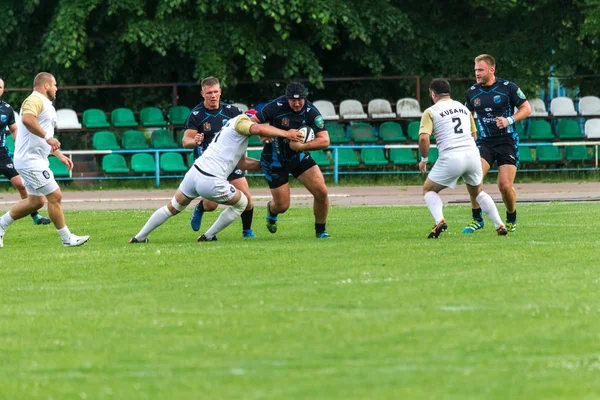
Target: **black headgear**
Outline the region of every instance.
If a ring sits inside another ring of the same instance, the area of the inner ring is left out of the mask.
[[[292,82],[287,85],[285,93],[287,99],[305,99],[307,95],[307,91],[303,84],[299,82]]]

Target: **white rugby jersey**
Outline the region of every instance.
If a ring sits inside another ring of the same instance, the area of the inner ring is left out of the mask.
[[[245,155],[248,145],[248,141],[250,134],[250,127],[254,124],[247,115],[242,114],[227,121],[223,127],[214,137],[207,149],[203,152],[202,156],[196,159],[194,164],[203,171],[213,176],[225,179],[233,172],[242,156]]]
[[[440,100],[435,104],[425,110],[420,123],[420,133],[424,133],[433,134],[436,140],[436,144],[440,154],[444,151],[451,150],[465,150],[477,147],[471,133],[476,131],[474,120],[470,111],[462,104],[449,98]]]
[[[39,124],[44,131],[52,137],[54,136],[54,131],[57,122],[56,111],[50,100],[39,92],[35,91],[27,97],[22,106],[17,120],[18,130],[15,144],[14,163],[15,169],[45,169],[49,168],[49,164],[48,157],[52,148],[44,139],[28,131],[28,130],[22,122],[23,113],[35,115]]]

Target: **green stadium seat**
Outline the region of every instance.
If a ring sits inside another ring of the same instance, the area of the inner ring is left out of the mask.
[[[121,142],[123,149],[130,150],[134,150],[149,149],[149,145],[146,141],[146,136],[140,131],[134,130],[130,130],[123,133]]]
[[[195,161],[194,153],[193,151],[187,154],[189,155],[187,157],[188,161],[188,166],[191,168]]]
[[[583,145],[579,146],[565,146],[565,156],[568,161],[587,161],[591,159],[591,157],[586,146]]]
[[[146,153],[137,153],[132,156],[131,161],[131,168],[134,172],[139,173],[156,173],[156,165],[154,157],[150,154]]]
[[[5,142],[7,148],[9,152],[14,153],[15,143],[14,145],[14,140],[10,132],[7,132],[6,134],[6,138]]]
[[[394,148],[390,149],[389,158],[392,163],[396,165],[415,165],[417,162],[413,150],[409,148]]]
[[[331,165],[331,164],[327,157],[326,153],[322,150],[314,150],[316,151],[311,151],[309,152],[311,156],[317,164],[318,166],[323,167],[327,167]]]
[[[380,125],[379,130],[379,135],[382,140],[388,142],[395,142],[404,141],[407,139],[403,132],[402,127],[399,123],[391,121],[385,122]]]
[[[553,135],[550,123],[544,120],[531,120],[529,124],[529,139],[534,140],[554,140],[555,136]]]
[[[580,129],[579,124],[576,120],[572,119],[559,119],[557,127],[557,134],[558,138],[562,140],[579,139],[584,139]]]
[[[432,164],[436,162],[439,156],[439,150],[436,148],[430,148],[429,151],[428,158],[428,162]],[[420,159],[420,154],[419,156],[419,161]]]
[[[140,110],[140,122],[142,126],[166,126],[167,122],[164,117],[161,109],[156,107],[146,107]]]
[[[258,146],[262,147],[263,145],[263,144],[258,135],[251,135],[249,138],[248,146],[254,146],[254,147]]]
[[[168,113],[169,123],[177,125],[184,125],[191,111],[188,107],[184,106],[174,106],[169,109]]]
[[[350,131],[352,140],[357,143],[371,143],[377,141],[377,137],[373,135],[373,128],[370,124],[363,122],[357,122],[350,125]]]
[[[83,112],[82,119],[82,125],[86,128],[106,128],[111,127],[106,118],[106,114],[102,110],[98,109],[88,109]]]
[[[261,156],[262,150],[248,150],[247,153],[247,157],[252,158],[259,160],[261,159]]]
[[[121,149],[121,148],[117,141],[115,134],[111,131],[99,131],[94,134],[92,141],[92,145],[95,150],[117,150]]]
[[[536,158],[538,162],[562,162],[563,160],[559,147],[551,146],[536,147]]]
[[[185,164],[183,158],[181,154],[176,152],[169,152],[161,154],[160,159],[160,168],[165,172],[185,172],[189,169]]]
[[[127,165],[126,161],[123,155],[119,154],[108,154],[103,157],[102,162],[102,169],[104,173],[113,174],[113,173],[122,174],[126,174],[130,172],[130,170]]]
[[[343,125],[339,123],[335,122],[326,122],[326,128],[328,132],[331,144],[338,144],[349,143],[350,139],[346,135]]]
[[[175,142],[173,132],[169,130],[165,129],[159,129],[152,132],[151,137],[151,147],[158,149],[179,148],[178,144]]]
[[[49,156],[48,158],[49,162],[49,166],[55,177],[70,177],[70,172],[67,166],[61,162],[60,161],[57,157],[53,156]]]
[[[356,153],[353,149],[347,148],[338,148],[338,166],[359,166],[360,164],[356,157]]]
[[[385,156],[383,149],[379,148],[366,148],[361,150],[361,162],[368,166],[388,165],[389,163]]]
[[[128,108],[116,108],[111,113],[111,120],[112,124],[116,127],[136,127],[139,125],[135,118],[134,114],[132,110]]]
[[[519,146],[518,150],[519,152],[519,162],[522,163],[530,163],[534,162],[534,160],[532,156],[531,149],[530,147],[523,146]]]
[[[408,137],[413,141],[418,141],[419,137],[420,123],[420,121],[413,121],[409,123],[408,128]]]

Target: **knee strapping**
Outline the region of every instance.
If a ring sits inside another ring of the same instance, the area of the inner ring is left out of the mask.
[[[235,210],[237,214],[241,214],[246,208],[248,203],[248,199],[247,198],[243,192],[240,192],[241,196],[239,200],[236,204],[232,205],[233,209]]]
[[[174,196],[171,200],[171,206],[176,210],[180,212],[186,209],[187,205],[182,205],[178,203],[175,197]]]

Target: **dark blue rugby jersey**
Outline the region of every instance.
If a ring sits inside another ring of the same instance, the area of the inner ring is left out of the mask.
[[[204,107],[204,103],[197,105],[191,112],[185,124],[185,129],[192,129],[204,134],[203,142],[194,151],[194,155],[197,159],[212,141],[214,137],[222,128],[225,123],[230,119],[243,113],[238,107],[226,103],[220,102],[219,109],[209,110]]]
[[[326,130],[323,118],[319,112],[310,102],[306,101],[304,106],[300,112],[296,113],[291,109],[285,96],[283,96],[273,100],[257,113],[256,116],[260,122],[268,122],[273,126],[284,130],[297,129],[304,125],[308,125],[314,130],[315,134]],[[263,155],[271,155],[275,153],[284,161],[291,160],[301,154],[292,150],[289,146],[289,140],[277,136],[270,145],[265,145],[263,149]]]
[[[11,134],[7,131],[7,127],[15,123],[14,110],[9,104],[4,101],[0,101],[0,148],[6,147],[6,134]]]
[[[480,137],[484,138],[493,136],[510,135],[514,134],[514,124],[504,129],[498,128],[496,124],[496,117],[511,117],[514,113],[514,108],[520,106],[527,100],[525,96],[518,86],[512,82],[502,79],[497,78],[496,82],[490,86],[483,86],[476,84],[470,87],[467,92],[465,106],[472,112],[476,112],[480,131]]]

